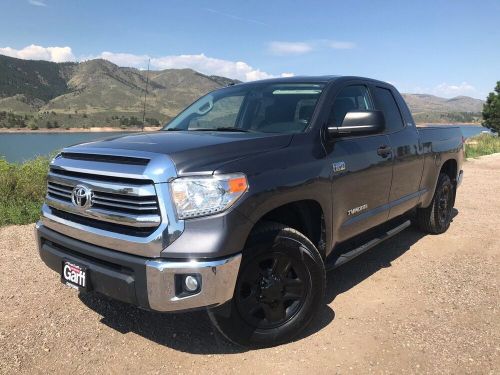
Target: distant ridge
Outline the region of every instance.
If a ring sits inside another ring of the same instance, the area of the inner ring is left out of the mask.
[[[54,63],[45,61],[25,60],[0,55],[0,127],[4,126],[57,127],[118,126],[124,127],[138,125],[138,118],[142,118],[141,114],[146,84],[146,72],[138,69],[118,66],[106,60],[97,59],[76,63]],[[149,72],[149,84],[147,106],[147,116],[150,125],[164,122],[175,116],[182,109],[202,95],[210,91],[239,81],[224,77],[205,75],[190,69],[169,69]],[[425,94],[403,94],[418,121],[452,122],[465,116],[468,121],[478,120],[482,109],[483,101],[463,96],[447,99]],[[1,112],[11,113],[9,117]]]

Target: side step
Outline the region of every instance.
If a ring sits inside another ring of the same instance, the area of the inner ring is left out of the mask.
[[[407,228],[411,225],[411,221],[408,220],[395,227],[376,236],[376,237],[360,246],[346,253],[341,254],[337,257],[332,258],[331,260],[326,262],[325,266],[327,271],[332,270],[344,264],[358,256],[377,245],[386,240],[397,234]]]

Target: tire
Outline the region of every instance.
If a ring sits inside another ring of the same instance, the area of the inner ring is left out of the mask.
[[[429,206],[425,208],[421,208],[417,209],[416,217],[416,221],[419,228],[426,233],[437,234],[444,233],[449,228],[452,218],[452,213],[455,195],[455,189],[448,175],[443,173],[442,172],[439,176],[434,196]]]
[[[244,251],[234,294],[232,300],[222,306],[208,311],[210,318],[219,331],[231,342],[246,347],[265,347],[277,345],[291,340],[307,327],[324,302],[326,279],[324,263],[318,251],[311,241],[297,230],[275,223],[265,223],[253,232]]]

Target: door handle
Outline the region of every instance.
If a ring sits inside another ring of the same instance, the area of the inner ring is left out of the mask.
[[[390,146],[384,145],[382,146],[380,146],[377,150],[377,154],[382,157],[385,158],[389,156],[392,152],[392,148]]]

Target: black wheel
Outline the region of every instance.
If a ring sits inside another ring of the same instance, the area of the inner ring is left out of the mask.
[[[251,236],[247,247],[244,251],[233,299],[224,306],[209,311],[209,316],[214,324],[224,336],[234,343],[245,346],[259,347],[276,345],[290,340],[301,332],[311,321],[323,303],[325,284],[325,268],[319,252],[309,239],[294,229],[273,223],[266,223]]]
[[[417,216],[416,214],[417,223],[421,230],[434,234],[439,234],[444,232],[449,228],[452,218],[452,213],[454,201],[455,189],[448,175],[444,174],[440,174],[432,202],[428,207],[417,209]]]

